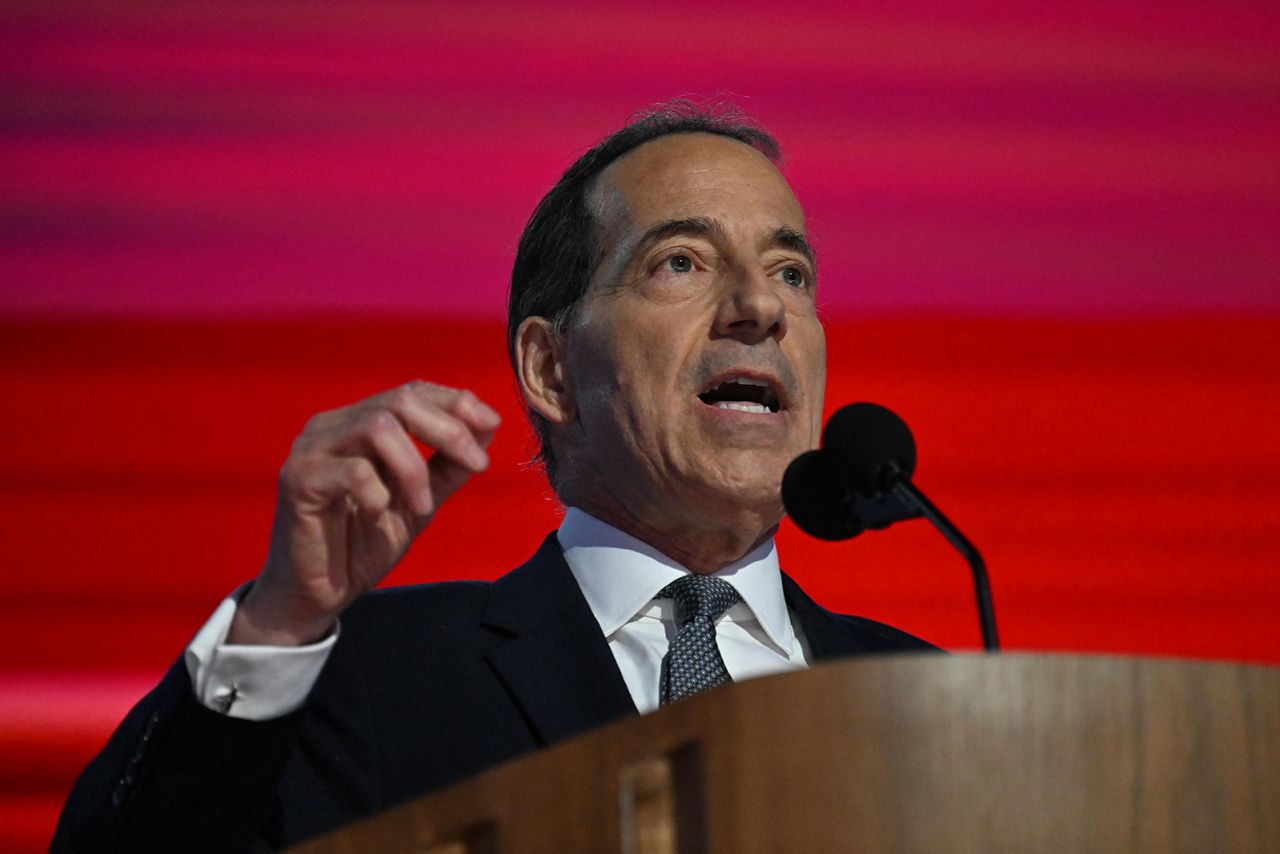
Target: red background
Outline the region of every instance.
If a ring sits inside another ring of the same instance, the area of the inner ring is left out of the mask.
[[[602,4],[59,4],[9,3],[0,14],[0,566],[0,849],[41,849],[70,781],[123,712],[173,658],[223,594],[255,570],[265,546],[276,469],[306,417],[416,376],[473,388],[505,413],[492,470],[453,500],[392,581],[492,576],[523,559],[556,521],[556,507],[537,475],[520,468],[529,448],[502,351],[502,306],[516,236],[537,199],[579,152],[644,105],[678,95],[728,93],[778,135],[818,245],[831,353],[828,411],[859,398],[891,405],[914,426],[922,458],[917,481],[985,551],[1006,648],[1192,656],[1280,663],[1280,240],[1280,64],[1274,3],[1076,3],[1050,13],[987,3]],[[922,522],[830,546],[783,527],[783,564],[828,606],[887,620],[956,650],[979,644],[967,578],[959,558]]]

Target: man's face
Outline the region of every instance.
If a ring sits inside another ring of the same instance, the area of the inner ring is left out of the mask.
[[[577,410],[577,442],[600,489],[629,516],[659,526],[665,518],[759,517],[762,532],[781,519],[780,481],[789,460],[818,444],[825,379],[825,336],[815,312],[814,268],[799,204],[774,166],[761,153],[735,140],[708,134],[677,134],[647,143],[614,162],[600,177],[594,198],[603,244],[603,256],[567,335],[566,367]]]

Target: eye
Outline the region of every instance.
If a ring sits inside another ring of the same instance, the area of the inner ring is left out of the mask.
[[[804,287],[808,281],[808,277],[806,273],[802,268],[794,266],[789,266],[779,271],[779,275],[784,283],[793,287]]]
[[[689,256],[681,254],[671,256],[665,262],[673,272],[680,273],[688,273],[693,271],[693,261]]]

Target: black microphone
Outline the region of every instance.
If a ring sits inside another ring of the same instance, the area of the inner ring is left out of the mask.
[[[828,450],[811,450],[797,457],[785,470],[782,483],[782,499],[787,512],[800,528],[810,535],[823,540],[836,541],[848,539],[862,533],[866,525],[855,505],[856,495],[850,488],[851,476],[840,459]]]
[[[883,527],[903,519],[924,516],[964,556],[973,577],[984,647],[988,651],[998,650],[999,644],[985,563],[977,549],[911,481],[917,463],[914,438],[905,422],[892,411],[872,403],[854,403],[841,408],[828,421],[822,436],[822,449],[801,454],[788,467],[783,477],[782,496],[787,512],[803,531],[823,540],[843,540],[857,535],[867,528]]]
[[[888,490],[899,479],[910,479],[916,468],[916,447],[911,431],[903,420],[889,409],[872,403],[855,403],[844,406],[831,416],[823,430],[822,445],[842,460],[851,479],[850,484],[858,494],[871,495]]]
[[[913,503],[904,502],[887,489],[896,471],[910,476],[915,470],[915,443],[906,424],[888,409],[869,403],[855,403],[844,407],[832,416],[823,432],[823,449],[806,452],[791,463],[784,475],[781,494],[788,513],[800,528],[812,536],[827,540],[841,540],[856,536],[865,530],[883,528],[896,522],[922,515]]]

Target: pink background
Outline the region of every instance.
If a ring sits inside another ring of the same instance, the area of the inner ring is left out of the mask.
[[[778,136],[818,247],[832,351],[828,411],[849,400],[874,399],[898,409],[917,430],[921,484],[985,550],[1008,648],[1202,657],[1280,663],[1280,156],[1280,14],[1273,3],[1074,3],[1052,10],[999,3],[450,3],[14,3],[0,10],[0,566],[0,849],[41,850],[70,781],[131,702],[154,680],[227,589],[257,569],[269,524],[274,472],[305,417],[416,376],[473,387],[507,415],[493,470],[455,501],[392,582],[495,575],[527,556],[557,516],[539,480],[519,467],[528,447],[502,354],[502,311],[515,240],[533,205],[576,155],[643,106],[678,95],[728,95]],[[784,525],[783,563],[829,606],[888,620],[955,650],[979,644],[963,567],[933,532],[916,522],[838,546],[816,544]],[[518,506],[495,537],[490,514]]]

